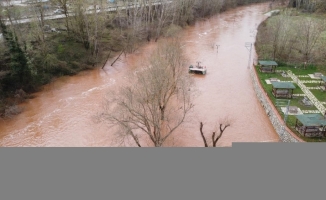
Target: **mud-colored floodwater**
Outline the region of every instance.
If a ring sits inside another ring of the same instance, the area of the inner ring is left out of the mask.
[[[262,14],[268,10],[268,4],[258,4],[235,9],[196,23],[195,25],[186,29],[182,33],[185,53],[190,59],[189,64],[194,64],[198,61],[208,69],[206,76],[194,75],[195,81],[200,94],[195,100],[195,106],[192,115],[175,134],[174,139],[169,141],[165,146],[204,146],[199,133],[199,121],[204,122],[204,132],[208,134],[212,131],[217,123],[222,122],[224,118],[228,118],[231,123],[231,127],[227,128],[217,146],[231,146],[233,142],[278,142],[279,138],[267,117],[254,92],[248,68],[249,52],[245,47],[245,42],[254,42],[257,25],[267,17]],[[35,94],[36,97],[21,105],[24,109],[23,113],[9,120],[0,121],[0,146],[53,146],[60,147],[67,146],[71,147],[78,146],[116,146],[113,133],[104,124],[95,124],[91,117],[101,110],[103,99],[109,89],[116,87],[126,81],[126,74],[135,70],[145,55],[149,54],[157,43],[148,43],[134,54],[121,59],[111,67],[111,62],[115,59],[109,60],[105,68],[86,71],[72,77],[63,77],[44,87],[42,91]]]

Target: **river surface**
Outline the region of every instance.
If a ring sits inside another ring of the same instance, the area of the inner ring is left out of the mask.
[[[232,146],[232,142],[280,142],[279,138],[271,124],[255,94],[252,84],[248,67],[249,57],[249,51],[245,46],[246,42],[254,42],[257,27],[266,17],[263,13],[268,11],[268,4],[264,3],[238,8],[198,22],[193,26],[189,27],[182,31],[183,48],[189,60],[189,64],[194,64],[198,61],[207,68],[206,76],[198,75],[193,75],[200,94],[195,100],[195,107],[191,116],[166,144],[165,146],[199,147],[204,145],[199,130],[199,123],[204,122],[204,132],[207,134],[211,133],[219,122],[224,122],[226,117],[231,122],[231,126],[226,129],[223,136],[218,143],[218,146]],[[134,54],[123,57],[112,66],[110,66],[115,58],[109,60],[104,69],[99,68],[91,71],[85,71],[73,77],[63,77],[45,86],[43,90],[35,94],[35,98],[21,104],[25,111],[12,119],[0,121],[0,146],[34,146],[40,147],[45,146],[49,147],[118,146],[112,131],[103,124],[94,123],[93,116],[100,112],[107,91],[126,82],[126,74],[138,69],[145,55],[149,54],[157,43],[147,43]],[[253,48],[251,58],[255,59],[255,53]]]

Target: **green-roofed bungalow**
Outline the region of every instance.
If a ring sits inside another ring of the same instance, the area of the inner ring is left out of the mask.
[[[300,115],[296,116],[296,122],[295,129],[301,134],[305,137],[317,137],[326,136],[326,117],[320,114],[302,114],[304,115]]]
[[[292,84],[294,83],[288,82],[272,82],[272,94],[277,98],[292,98],[293,94],[293,91],[296,87]]]
[[[275,61],[267,61],[262,60],[258,61],[259,68],[261,72],[268,73],[275,73],[275,70],[278,65]]]

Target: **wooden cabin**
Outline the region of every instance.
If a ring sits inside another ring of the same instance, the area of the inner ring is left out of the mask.
[[[274,61],[258,61],[258,64],[260,72],[267,73],[275,73],[276,67],[279,65]]]
[[[326,137],[326,117],[320,114],[302,114],[304,115],[299,115],[295,117],[297,118],[296,121],[295,128],[299,133],[305,137]]]
[[[288,98],[288,99],[293,97],[293,91],[296,87],[292,84],[294,83],[286,82],[272,82],[272,94],[277,98]]]

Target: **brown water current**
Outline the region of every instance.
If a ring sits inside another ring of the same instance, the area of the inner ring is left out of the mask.
[[[256,4],[251,6],[241,7],[198,22],[194,25],[183,30],[182,35],[185,53],[190,58],[189,65],[200,61],[207,69],[207,75],[193,75],[200,94],[195,100],[195,106],[192,115],[175,134],[174,139],[169,141],[165,146],[179,146],[198,147],[203,145],[199,130],[199,121],[204,122],[204,132],[208,134],[212,132],[216,124],[227,118],[231,121],[231,127],[227,128],[223,136],[218,143],[218,146],[231,146],[233,142],[278,142],[279,139],[257,98],[253,88],[248,67],[249,51],[245,47],[246,42],[254,42],[257,26],[267,17],[262,14],[268,10],[268,4]],[[0,120],[0,146],[51,146],[62,147],[67,146],[71,147],[78,146],[118,146],[113,142],[115,137],[105,125],[93,123],[92,117],[101,110],[103,99],[109,89],[125,83],[127,73],[137,70],[144,56],[149,54],[157,43],[147,43],[136,53],[122,58],[111,67],[110,65],[114,59],[108,61],[104,69],[98,69],[83,72],[73,77],[63,77],[45,86],[41,92],[35,94],[36,97],[23,104],[24,112],[10,120]],[[254,57],[254,49],[251,57]]]

